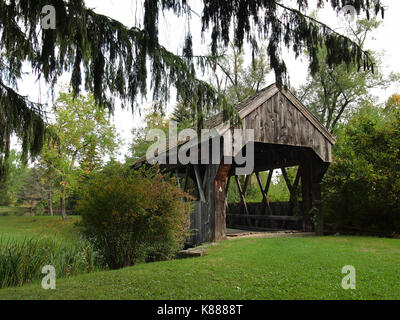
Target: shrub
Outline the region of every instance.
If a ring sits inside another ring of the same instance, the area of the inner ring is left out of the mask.
[[[339,131],[338,141],[334,154],[334,161],[324,179],[324,209],[326,213],[326,221],[331,224],[335,231],[353,230],[387,236],[400,232],[400,114],[398,110],[394,110],[390,113],[381,111],[377,108],[364,108],[351,119],[344,129]]]
[[[112,165],[93,177],[83,189],[82,200],[78,201],[77,211],[81,214],[84,232],[97,249],[101,252],[105,263],[112,269],[124,267],[140,262],[168,259],[174,256],[183,246],[188,235],[189,219],[189,206],[188,202],[181,201],[188,196],[179,189],[173,179],[166,179],[156,170],[142,170],[136,171],[116,165]]]

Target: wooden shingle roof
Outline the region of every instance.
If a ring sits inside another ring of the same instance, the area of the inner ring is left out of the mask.
[[[275,144],[282,144],[313,148],[314,150],[324,162],[331,162],[331,147],[336,143],[336,139],[332,135],[319,121],[293,94],[288,91],[279,89],[274,83],[253,95],[238,103],[235,107],[241,120],[244,124],[244,129],[254,129],[255,133],[255,141],[259,142]],[[229,121],[224,121],[222,112],[205,121],[205,129],[214,129],[215,133],[222,136],[228,130],[233,128]],[[167,151],[185,144],[189,141],[182,141],[174,146],[169,146],[167,141]],[[147,159],[143,157],[136,162],[135,165],[143,162]]]

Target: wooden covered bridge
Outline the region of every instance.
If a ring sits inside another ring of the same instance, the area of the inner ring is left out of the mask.
[[[206,121],[205,127],[212,130],[215,135],[209,139],[221,140],[221,155],[218,161],[198,162],[199,164],[170,163],[169,159],[187,145],[194,142],[189,139],[165,148],[167,162],[159,166],[163,169],[177,175],[180,186],[193,194],[197,199],[194,204],[195,209],[191,216],[192,237],[187,241],[191,245],[197,245],[206,242],[218,241],[226,237],[227,226],[234,228],[263,231],[289,229],[293,230],[312,231],[322,234],[323,230],[320,183],[332,159],[332,147],[336,142],[334,138],[326,129],[289,91],[280,90],[274,83],[235,106],[242,121],[242,129],[253,129],[255,134],[252,138],[254,154],[254,166],[252,171],[243,177],[238,177],[236,169],[242,166],[234,160],[228,161],[225,153],[226,133],[234,129],[224,121],[221,113]],[[290,194],[290,203],[269,203],[268,192],[275,169],[281,169]],[[262,203],[246,203],[246,191],[252,176],[256,179],[263,197]],[[228,189],[234,182],[239,191],[241,200],[239,204],[228,204],[227,197]],[[297,174],[291,182],[286,170],[289,167],[297,167]],[[199,160],[201,159],[204,141],[195,140],[199,151]],[[269,171],[267,181],[263,184],[259,173]],[[146,159],[142,158],[133,167],[138,167],[146,163]],[[244,146],[244,153],[248,152],[248,142]],[[297,199],[300,190],[301,200]],[[207,157],[213,157],[210,153]]]

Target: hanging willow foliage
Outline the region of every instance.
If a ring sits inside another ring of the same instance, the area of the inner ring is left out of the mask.
[[[318,48],[323,44],[328,48],[327,61],[331,67],[337,66],[344,62],[348,64],[357,64],[359,68],[363,66],[365,70],[373,68],[371,60],[367,53],[362,51],[360,47],[348,38],[339,34],[324,24],[304,14],[308,7],[309,0],[296,0],[297,9],[286,6],[281,1],[271,0],[254,1],[250,0],[235,1],[225,0],[203,0],[204,6],[202,21],[204,31],[212,27],[212,52],[216,53],[218,45],[222,42],[226,47],[231,40],[229,30],[234,24],[234,44],[240,48],[246,39],[252,46],[254,51],[257,51],[257,42],[266,40],[271,67],[275,70],[277,84],[281,87],[285,83],[287,68],[281,57],[281,48],[282,42],[295,53],[296,57],[305,50],[309,51],[310,61],[310,70],[313,74],[319,69],[317,56]],[[353,5],[358,15],[363,11],[369,19],[371,13],[380,14],[384,17],[384,8],[379,0],[313,0],[320,9],[327,2],[337,13],[347,5]]]
[[[175,55],[158,43],[158,15],[165,10],[171,10],[177,15],[189,15],[191,11],[187,0],[143,0],[144,15],[143,20],[143,29],[127,27],[115,20],[86,8],[83,0],[0,0],[0,7],[0,97],[1,117],[0,166],[8,155],[10,134],[15,133],[22,138],[24,154],[39,152],[46,131],[43,121],[42,106],[30,102],[16,93],[16,81],[21,78],[23,62],[29,63],[34,73],[53,87],[62,73],[67,72],[71,73],[70,85],[76,95],[82,87],[93,92],[96,102],[112,112],[116,96],[134,109],[137,98],[147,96],[147,82],[151,79],[153,99],[164,105],[168,100],[171,86],[176,88],[178,98],[190,108],[198,121],[198,128],[202,126],[204,119],[204,111],[216,106],[224,112],[225,119],[233,119],[235,115],[234,108],[207,83],[198,79],[195,71],[196,67],[204,71],[207,67],[211,66],[219,45],[229,45],[229,29],[234,26],[234,44],[240,48],[246,40],[252,44],[254,55],[259,41],[267,41],[270,63],[275,72],[278,85],[282,86],[286,80],[286,66],[280,55],[282,42],[298,55],[305,49],[310,53],[310,71],[315,72],[318,68],[317,49],[323,42],[328,49],[327,61],[332,67],[343,62],[361,64],[366,69],[372,67],[368,55],[355,44],[323,24],[302,14],[308,7],[308,0],[296,0],[297,9],[286,7],[278,0],[203,0],[204,6],[202,16],[203,33],[211,28],[212,57],[194,57],[192,50],[192,36],[188,33],[184,39],[182,56]],[[358,0],[350,1],[328,0],[329,4],[338,12],[345,4],[353,5],[358,12],[384,12],[379,0]],[[44,5],[53,5],[56,11],[56,29],[40,30],[41,12]],[[318,6],[323,6],[324,0],[318,0]]]
[[[28,154],[37,155],[42,148],[47,129],[43,120],[44,116],[41,110],[41,106],[31,102],[19,95],[9,88],[0,83],[0,164],[0,180],[6,176],[8,167],[6,166],[10,150],[10,138],[12,133],[18,134],[22,141],[22,158],[26,161]]]

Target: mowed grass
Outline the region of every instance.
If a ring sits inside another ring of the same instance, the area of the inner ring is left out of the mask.
[[[71,217],[64,221],[59,217],[47,217],[41,216],[35,217],[13,216],[0,216],[0,288],[16,286],[20,286],[27,283],[37,282],[43,278],[41,271],[45,265],[51,265],[55,267],[59,278],[66,277],[101,269],[97,254],[89,244],[80,236],[79,229],[75,224],[79,219],[79,217]]]
[[[17,214],[21,215],[24,213],[25,209],[20,207],[16,207],[0,206],[0,216],[12,215],[16,215]]]
[[[74,224],[79,221],[80,217],[75,216],[71,216],[66,220],[64,221],[58,216],[53,217],[47,216],[27,217],[23,216],[0,216],[0,239],[22,240],[26,238],[42,238],[40,239],[50,238],[54,240],[59,240],[65,243],[67,242],[72,243],[79,239],[79,228]]]
[[[242,239],[224,241],[207,248],[207,254],[203,257],[138,265],[120,270],[98,272],[57,280],[57,290],[43,290],[38,282],[18,288],[0,289],[0,299],[400,299],[400,241],[393,239],[365,238],[361,237],[314,237],[309,238]],[[356,290],[344,290],[341,285],[344,276],[341,272],[344,265],[353,265],[356,269]]]

